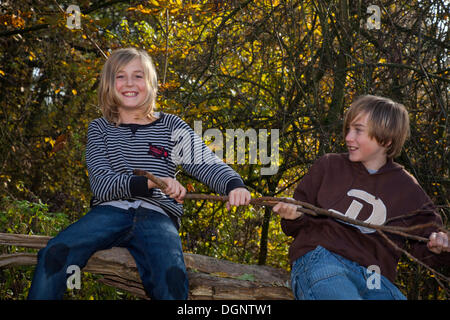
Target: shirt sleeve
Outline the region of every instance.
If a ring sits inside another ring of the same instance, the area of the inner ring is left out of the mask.
[[[317,206],[317,195],[320,188],[323,175],[325,171],[325,167],[326,157],[324,156],[317,160],[303,177],[295,189],[293,197],[296,200],[309,203],[313,205]],[[304,213],[301,217],[294,220],[281,219],[281,227],[284,233],[289,236],[295,237],[305,224],[307,224],[308,220],[314,218]]]
[[[181,119],[177,117],[176,126],[172,132],[172,141],[174,145],[172,152],[172,160],[176,165],[180,165],[187,173],[203,183],[219,194],[226,195],[232,190],[239,187],[246,187],[239,175],[229,166],[216,156],[216,154],[210,150],[196,133],[190,128],[188,124]]]
[[[148,189],[147,177],[135,176],[130,172],[129,174],[119,173],[113,171],[108,158],[109,156],[103,138],[102,132],[95,120],[88,126],[88,138],[86,150],[86,160],[89,177],[90,186],[95,198],[101,201],[107,201],[125,199],[137,196],[151,196],[152,191]]]
[[[437,254],[429,250],[426,243],[421,241],[410,241],[411,247],[411,254],[421,261],[433,267],[444,266],[450,266],[450,252],[444,252]],[[429,201],[414,215],[411,218],[407,225],[411,226],[412,225],[416,226],[428,224],[434,224],[442,227],[443,225],[442,219],[436,211],[436,207],[432,203],[430,198],[426,197]],[[430,226],[425,228],[420,228],[413,232],[416,235],[427,238],[434,232],[439,232],[438,228]]]

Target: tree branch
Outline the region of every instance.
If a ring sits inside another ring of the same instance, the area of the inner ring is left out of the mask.
[[[240,264],[197,254],[183,253],[189,280],[189,299],[243,299],[247,300],[260,299],[294,299],[290,287],[289,274],[286,270],[263,266]],[[101,250],[92,255],[83,271],[104,276],[99,281],[111,286],[127,291],[147,300],[134,259],[126,248],[113,247],[107,250]],[[35,248],[44,248],[51,237],[0,233],[0,245],[10,245]],[[35,265],[37,261],[37,253],[15,253],[11,254],[0,255],[0,268],[14,266]]]
[[[396,63],[363,63],[359,64],[356,64],[352,66],[348,67],[344,69],[346,71],[355,70],[369,66],[372,67],[388,67],[406,69],[411,70],[419,74],[422,74],[426,76],[440,80],[445,82],[450,83],[450,79],[448,78],[444,78],[440,76],[436,75],[414,67],[409,65]],[[337,71],[341,71],[340,68],[339,70],[335,70]]]
[[[309,203],[288,198],[268,197],[260,197],[256,198],[252,198],[249,204],[260,206],[274,206],[279,202],[283,202],[298,205],[297,211],[306,214],[314,216],[323,215],[355,225],[376,230],[379,230],[398,235],[418,241],[427,242],[430,240],[420,236],[406,233],[408,232],[422,228],[434,227],[445,232],[449,231],[434,223],[430,223],[408,227],[401,227],[382,225],[377,225],[350,218],[345,216],[325,209],[319,208]],[[224,202],[228,201],[228,196],[209,195],[205,194],[187,193],[184,199],[199,200],[221,201]],[[136,175],[145,176],[152,181],[162,190],[166,189],[167,186],[163,180],[146,171],[138,169],[135,169],[132,173]]]
[[[8,31],[0,32],[0,37],[7,37],[12,36],[18,34],[24,34],[30,32],[37,31],[39,30],[48,28],[50,25],[51,24],[39,24],[27,28],[21,29],[17,29]]]

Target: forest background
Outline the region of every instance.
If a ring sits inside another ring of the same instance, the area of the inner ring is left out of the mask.
[[[293,189],[315,159],[328,152],[345,152],[342,135],[342,115],[354,98],[362,94],[375,94],[389,97],[405,105],[410,113],[411,136],[397,161],[413,174],[438,207],[448,229],[449,221],[449,169],[448,126],[450,47],[448,2],[443,0],[401,1],[354,0],[316,1],[241,0],[227,1],[212,0],[86,1],[1,0],[0,6],[0,232],[53,235],[88,212],[91,195],[85,162],[86,133],[89,121],[101,116],[96,97],[99,73],[107,55],[116,48],[134,46],[145,49],[153,57],[159,77],[158,110],[178,115],[192,126],[201,119],[203,132],[213,127],[225,133],[227,129],[279,129],[279,169],[274,175],[260,175],[261,164],[251,164],[247,156],[244,164],[230,164],[242,177],[254,196],[292,196]],[[186,200],[180,233],[185,251],[248,264],[264,264],[289,270],[287,251],[291,240],[282,233],[277,216],[272,214],[270,208],[247,207],[228,212],[222,203]],[[448,299],[449,293],[439,285],[425,268],[403,256],[396,284],[409,299]],[[15,267],[0,270],[0,299],[22,299],[26,297],[34,267]],[[66,299],[135,299],[131,295],[96,283],[94,276],[85,274],[83,280],[83,288],[66,293]],[[210,192],[208,188],[181,172],[177,177],[192,192]],[[17,252],[25,249],[2,246],[0,254]],[[70,5],[79,6],[81,13],[79,22],[74,11],[66,12]],[[448,275],[448,269],[437,269]]]

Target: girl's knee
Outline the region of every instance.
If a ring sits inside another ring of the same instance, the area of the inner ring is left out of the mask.
[[[69,253],[69,247],[64,244],[60,243],[50,244],[45,248],[40,250],[38,255],[39,259],[42,259],[43,265],[45,270],[48,275],[54,274],[61,271],[66,264]]]

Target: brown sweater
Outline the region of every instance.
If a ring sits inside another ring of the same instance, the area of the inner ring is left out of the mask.
[[[409,226],[432,222],[442,225],[442,221],[430,199],[413,177],[398,164],[390,160],[374,174],[370,174],[360,162],[351,162],[348,158],[348,154],[328,154],[318,159],[300,182],[294,193],[294,199],[307,202],[319,207],[334,211],[355,219],[378,225]],[[282,231],[295,238],[289,249],[289,257],[291,263],[319,245],[363,266],[377,265],[383,275],[393,282],[396,276],[396,268],[401,252],[397,251],[380,236],[375,230],[347,224],[332,218],[305,215],[295,220],[281,220]],[[428,250],[425,243],[409,240],[411,247],[409,252],[422,261],[430,265],[450,265],[450,253],[435,254]],[[386,233],[400,248],[405,248],[406,242],[404,237]],[[428,238],[435,228],[418,229],[415,234]],[[417,213],[406,217],[393,219],[413,212]]]

